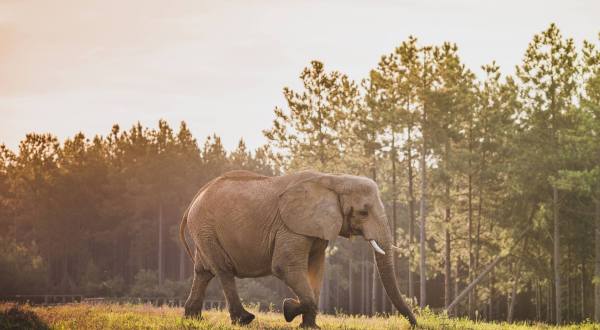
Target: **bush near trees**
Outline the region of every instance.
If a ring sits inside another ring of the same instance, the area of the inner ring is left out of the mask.
[[[396,268],[402,291],[417,305],[439,308],[453,306],[452,314],[490,320],[535,320],[560,323],[600,318],[600,169],[600,53],[597,39],[577,45],[553,24],[532,39],[513,75],[508,75],[494,62],[482,66],[482,71],[471,71],[462,61],[456,44],[424,45],[412,36],[380,58],[366,78],[356,82],[340,71],[328,71],[323,63],[314,60],[301,73],[301,89],[284,88],[285,106],[275,107],[273,124],[263,131],[269,144],[250,152],[242,140],[236,150],[226,151],[217,135],[198,143],[183,122],[177,131],[161,120],[155,129],[136,124],[127,131],[115,125],[107,135],[90,138],[80,133],[60,143],[52,134],[28,134],[15,151],[0,147],[0,264],[11,273],[28,274],[18,281],[0,272],[0,294],[29,292],[84,293],[91,295],[137,295],[184,296],[192,265],[177,241],[176,233],[181,214],[200,186],[229,169],[249,169],[269,176],[307,168],[330,172],[343,172],[370,177],[378,183],[398,247]],[[372,254],[365,242],[339,239],[329,247],[320,305],[321,311],[372,314],[392,311],[373,265]],[[245,302],[279,303],[290,292],[278,280],[269,278],[240,280],[240,293]],[[219,297],[219,288],[212,283],[207,294]],[[473,290],[461,294],[464,288],[474,282]]]

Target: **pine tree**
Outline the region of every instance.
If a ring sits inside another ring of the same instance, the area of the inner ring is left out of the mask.
[[[529,129],[536,148],[543,151],[543,162],[549,166],[545,171],[552,195],[552,210],[554,226],[554,250],[553,254],[555,293],[556,324],[562,324],[562,292],[560,268],[561,264],[560,251],[560,238],[561,234],[559,218],[558,189],[555,184],[550,184],[551,177],[556,175],[558,170],[563,166],[560,153],[560,139],[561,131],[565,126],[564,118],[573,103],[573,99],[576,89],[576,77],[577,73],[575,45],[572,39],[564,39],[556,25],[551,24],[549,28],[540,34],[534,36],[533,41],[529,44],[521,66],[517,67],[517,74],[521,81],[523,89],[523,98],[528,110],[525,122]]]
[[[584,79],[580,109],[572,115],[574,124],[564,137],[566,146],[563,152],[569,152],[569,158],[576,159],[580,169],[574,170],[565,169],[560,171],[556,185],[562,189],[588,197],[593,205],[590,210],[593,215],[593,227],[595,231],[595,253],[594,258],[595,262],[594,276],[592,282],[594,286],[594,319],[600,322],[600,285],[597,284],[600,277],[600,167],[597,162],[600,157],[600,142],[597,137],[600,131],[600,52],[593,43],[585,41],[583,49],[582,68]]]
[[[272,128],[262,131],[276,150],[283,152],[291,168],[311,167],[322,170],[336,170],[339,166],[340,156],[347,143],[340,138],[343,130],[348,129],[344,122],[357,101],[358,91],[357,85],[345,75],[336,71],[326,72],[322,63],[317,61],[312,61],[311,66],[304,69],[300,77],[303,83],[304,91],[298,92],[286,87],[283,92],[287,103],[287,111],[278,107],[274,110],[275,118]]]

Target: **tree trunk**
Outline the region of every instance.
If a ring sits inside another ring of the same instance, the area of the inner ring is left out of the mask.
[[[354,301],[355,297],[354,290],[354,284],[352,281],[352,257],[351,255],[348,259],[348,314],[353,314],[354,312]],[[352,248],[350,248],[350,252],[352,252]]]
[[[507,256],[505,255],[498,256],[490,265],[489,264],[480,275],[456,296],[454,300],[450,303],[446,309],[450,314],[452,311],[463,298],[468,295],[471,291],[485,276],[488,273],[501,261]]]
[[[547,322],[550,323],[554,320],[553,311],[554,300],[553,289],[554,286],[551,284],[549,285],[548,286],[548,290],[547,309]],[[552,283],[551,278],[549,282],[550,283]]]
[[[162,286],[164,279],[164,267],[163,263],[164,259],[163,254],[163,211],[162,200],[159,203],[159,213],[158,220],[159,224],[158,229],[158,278],[159,286]]]
[[[468,271],[468,282],[470,283],[473,281],[474,265],[472,234],[473,230],[472,228],[473,224],[473,212],[472,201],[473,197],[472,180],[472,164],[471,157],[469,157],[468,164],[468,169],[469,173],[468,176],[468,254],[469,258]],[[470,291],[468,298],[468,317],[473,319],[473,312],[474,300],[473,291]],[[469,155],[472,155],[472,119],[470,120],[469,135]]]
[[[560,235],[559,218],[558,195],[558,191],[556,187],[553,187],[553,207],[554,229],[554,274],[555,296],[556,324],[562,324],[561,311],[561,289],[560,266]]]
[[[366,300],[367,294],[367,282],[366,277],[367,273],[365,253],[364,252],[364,248],[361,248],[361,258],[360,273],[361,271],[360,278],[361,282],[360,289],[361,287],[360,296],[360,310],[362,314],[368,314],[369,312]]]
[[[423,55],[423,91],[423,105],[421,117],[422,151],[421,149],[421,188],[420,211],[420,215],[421,219],[420,224],[420,289],[420,307],[423,308],[426,306],[426,210],[427,188],[427,179],[426,170],[427,166],[426,162],[427,148],[427,97],[427,93],[430,86],[427,80],[427,68],[429,49],[425,48]]]
[[[371,299],[372,313],[375,314],[379,312],[378,295],[379,288],[378,287],[378,278],[377,271],[376,267],[373,267],[372,272],[372,294]],[[375,258],[374,261],[375,263]]]
[[[414,236],[415,214],[414,182],[413,171],[412,146],[412,141],[411,136],[412,126],[408,128],[408,134],[407,143],[408,147],[407,152],[408,186],[408,191],[409,221],[408,225],[409,245],[409,252],[411,253],[411,257],[414,250]],[[414,290],[414,284],[413,273],[410,267],[411,264],[409,259],[408,268],[408,293],[409,299],[413,299],[415,295]]]
[[[395,132],[396,131],[392,130],[392,196],[392,228],[393,242],[396,247],[397,245],[397,185],[397,178],[396,169],[397,153],[395,139]],[[387,296],[382,293],[382,297],[385,311],[390,312]],[[397,261],[397,251],[394,249],[392,249],[393,256],[393,260]],[[396,266],[395,262],[395,275],[397,279],[399,276],[398,271],[400,267]]]
[[[572,301],[571,303],[572,296],[572,292],[571,263],[571,256],[570,241],[568,238],[567,243],[567,271],[566,275],[567,277],[566,281],[567,287],[566,295],[567,293],[566,301],[567,299],[566,319],[566,323],[570,323],[571,317],[571,311]],[[568,226],[569,222],[567,220],[567,224],[566,233],[568,234],[570,231]]]
[[[460,258],[457,258],[455,265],[454,284],[454,292],[453,296],[456,297],[459,295],[460,291],[460,267],[462,262]],[[457,311],[452,314],[453,315],[458,315]],[[448,314],[452,313],[450,310]]]
[[[494,301],[495,294],[494,290],[495,286],[495,274],[494,270],[492,270],[490,275],[489,286],[489,308],[490,310],[489,315],[489,319],[491,320],[495,320],[495,311],[494,307],[495,299]],[[489,221],[489,233],[493,235],[494,221]]]
[[[478,209],[477,220],[475,237],[474,266],[474,272],[479,271],[480,251],[481,243],[480,245],[481,224],[483,208],[483,186],[480,178],[479,183],[478,205]],[[478,296],[476,287],[473,292],[475,298],[476,300]]]
[[[334,310],[337,306],[337,308],[341,309],[342,307],[340,303],[341,299],[340,298],[340,283],[339,281],[335,281],[335,301]]]
[[[69,263],[67,254],[67,250],[66,246],[63,250],[63,255],[61,283],[61,290],[63,294],[71,293],[71,283],[69,273]]]
[[[580,287],[580,298],[581,302],[580,307],[581,308],[580,313],[580,321],[586,320],[585,319],[585,259],[584,261],[582,256],[581,266]]]
[[[179,279],[180,281],[184,281],[188,276],[186,273],[186,264],[188,261],[188,257],[184,249],[179,249],[180,253],[179,262]],[[185,232],[184,234],[184,240],[185,238]]]
[[[397,246],[397,212],[396,208],[397,200],[397,188],[396,165],[396,154],[395,137],[395,133],[396,132],[392,131],[392,147],[391,145],[392,151],[392,232],[394,245]],[[397,253],[394,249],[393,256],[394,260],[396,260]]]
[[[326,257],[324,262],[323,279],[323,284],[320,292],[319,303],[319,310],[323,313],[327,313],[329,308],[329,291],[330,287],[328,271],[328,258]]]
[[[186,256],[186,252],[185,254],[184,249],[178,249],[180,250],[179,257],[179,280],[181,281],[185,280],[185,263],[187,259]]]
[[[426,237],[426,197],[427,199],[426,182],[427,178],[426,173],[426,146],[425,139],[423,136],[423,143],[421,155],[421,189],[420,212],[421,221],[420,222],[420,287],[420,307],[423,308],[426,306]]]
[[[535,320],[539,322],[542,318],[542,294],[540,286],[540,281],[536,279],[535,284]]]
[[[514,281],[511,289],[510,302],[507,313],[507,320],[508,324],[513,322],[514,311],[514,307],[516,303],[516,296],[521,274],[520,271],[521,265],[520,261],[517,260],[515,269],[514,274]],[[527,241],[525,241],[524,248],[526,251]]]
[[[489,283],[489,292],[488,305],[489,309],[488,316],[488,320],[494,320],[495,316],[494,309],[494,296],[495,292],[494,291],[494,279],[495,281],[494,273],[493,269],[490,274]]]
[[[595,221],[595,266],[593,279],[592,283],[594,283],[594,319],[596,322],[600,322],[600,198],[595,200],[595,211],[594,215]]]
[[[512,323],[513,321],[514,309],[516,297],[517,288],[519,277],[519,276],[518,272],[515,276],[514,281],[512,285],[508,307],[507,316],[507,323]]]
[[[444,285],[444,306],[447,307],[451,302],[451,253],[450,230],[451,211],[450,206],[450,187],[451,183],[449,179],[446,181],[445,194],[446,202],[445,215],[445,244],[444,248],[445,252],[444,263],[445,272]],[[447,176],[448,174],[449,150],[450,148],[448,140],[445,146],[445,159],[444,163],[446,174]]]
[[[370,315],[372,312],[372,308],[370,303],[371,301],[371,282],[369,278],[370,268],[367,259],[363,266],[363,284],[362,301],[364,313]]]
[[[485,278],[485,277],[496,265],[510,254],[514,248],[525,236],[531,230],[532,226],[529,226],[521,235],[510,248],[506,255],[500,255],[489,265],[459,294],[455,298],[452,302],[446,309],[449,314],[464,297],[468,295],[479,282]]]
[[[451,276],[451,256],[450,235],[449,228],[448,228],[450,220],[449,221],[450,216],[449,213],[450,211],[449,206],[446,210],[446,219],[445,240],[445,268],[444,291],[445,294],[444,299],[444,306],[446,307],[450,304],[451,300],[451,285],[452,281]]]

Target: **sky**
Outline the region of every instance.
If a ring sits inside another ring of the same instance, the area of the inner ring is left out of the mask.
[[[492,1],[470,0],[440,1],[426,0],[370,1],[262,1],[48,0],[0,0],[0,141],[14,150],[28,132],[53,133],[62,140],[80,131],[91,137],[96,134],[106,135],[115,122],[126,129],[138,121],[147,126],[156,127],[159,119],[166,119],[175,129],[184,120],[200,143],[213,132],[219,135],[228,149],[233,149],[241,137],[251,149],[266,143],[261,130],[271,127],[274,106],[285,106],[282,90],[285,86],[300,88],[299,73],[313,59],[324,61],[326,70],[339,70],[357,81],[367,76],[370,69],[375,67],[381,55],[389,53],[410,35],[416,36],[422,44],[438,44],[444,41],[457,42],[462,60],[474,71],[480,73],[480,66],[495,60],[506,74],[513,73],[533,35],[542,31],[552,22],[556,23],[565,36],[573,37],[579,46],[584,39],[600,42],[600,0],[514,0]]]

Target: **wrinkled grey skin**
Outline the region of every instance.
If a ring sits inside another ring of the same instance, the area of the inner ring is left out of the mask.
[[[232,323],[249,324],[255,317],[242,306],[236,289],[235,278],[258,277],[272,274],[286,283],[297,294],[297,299],[286,299],[283,304],[284,316],[288,322],[302,313],[302,327],[317,327],[315,322],[324,266],[325,250],[329,241],[341,236],[361,235],[367,240],[374,240],[386,254],[374,252],[379,273],[388,296],[399,312],[415,326],[416,320],[400,295],[393,269],[392,237],[376,183],[367,178],[348,175],[334,175],[309,171],[277,177],[268,177],[245,171],[231,171],[210,182],[201,189],[185,212],[180,229],[180,235],[191,258],[191,250],[183,238],[186,224],[193,240],[195,273],[190,294],[185,305],[185,316],[200,316],[206,287],[212,278],[216,277],[222,286],[227,302]]]

